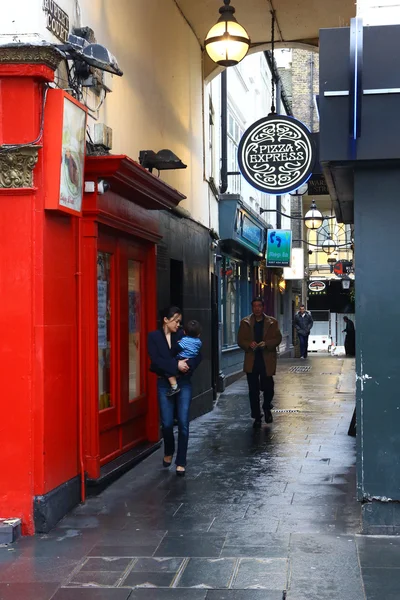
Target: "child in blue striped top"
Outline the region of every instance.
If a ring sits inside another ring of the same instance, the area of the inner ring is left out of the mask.
[[[191,359],[196,357],[200,352],[202,345],[200,338],[201,332],[201,327],[198,321],[192,320],[187,323],[185,330],[185,334],[179,341],[177,345],[178,347],[178,354],[175,356],[180,360]],[[168,396],[172,396],[180,391],[176,377],[169,377],[168,380],[171,386],[170,390],[165,394]]]

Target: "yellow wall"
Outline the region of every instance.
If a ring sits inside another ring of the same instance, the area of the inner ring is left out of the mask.
[[[108,95],[100,119],[113,129],[113,153],[124,153],[137,160],[140,150],[158,150],[169,147],[188,166],[186,170],[166,171],[161,172],[161,178],[185,194],[188,199],[180,204],[192,213],[195,219],[208,225],[208,211],[207,188],[203,181],[202,61],[201,49],[199,43],[172,0],[81,0],[81,23],[94,29],[97,41],[108,47],[115,56],[124,74],[123,78],[114,77],[114,91]]]

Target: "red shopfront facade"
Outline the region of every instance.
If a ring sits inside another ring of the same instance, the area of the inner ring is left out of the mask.
[[[86,186],[81,209],[76,211],[57,206],[54,177],[60,170],[60,163],[54,168],[54,139],[60,132],[57,94],[66,94],[60,90],[46,90],[59,59],[54,50],[39,48],[28,53],[27,63],[20,48],[0,61],[0,147],[8,144],[7,155],[0,153],[0,213],[3,226],[0,263],[2,274],[0,283],[2,343],[1,356],[3,392],[7,402],[7,416],[1,423],[2,447],[0,455],[0,518],[21,517],[24,534],[47,531],[85,495],[86,481],[100,478],[102,467],[141,444],[159,441],[158,413],[154,378],[149,374],[146,343],[148,332],[156,327],[156,245],[159,240],[158,211],[175,207],[184,196],[125,156],[86,156],[83,175]],[[102,180],[109,184],[109,190],[102,194],[97,183]],[[35,144],[41,124],[42,113],[44,117],[44,132]]]
[[[105,181],[111,188],[105,193],[85,193],[80,236],[82,271],[87,276],[82,279],[80,304],[82,311],[82,372],[84,376],[81,386],[84,407],[85,473],[91,480],[100,477],[100,467],[141,443],[159,441],[158,411],[154,377],[148,373],[147,333],[156,328],[156,244],[159,240],[157,210],[174,207],[184,197],[128,158],[119,156],[86,158],[85,181]]]

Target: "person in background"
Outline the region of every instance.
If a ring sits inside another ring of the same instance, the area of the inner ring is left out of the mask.
[[[202,345],[200,338],[201,331],[201,327],[198,321],[194,320],[190,320],[187,324],[184,330],[185,334],[177,343],[178,354],[177,355],[178,360],[194,359],[199,355]],[[168,378],[171,388],[167,393],[167,396],[172,396],[180,391],[180,390],[176,376]]]
[[[252,302],[252,314],[241,321],[238,333],[238,345],[245,351],[244,370],[247,376],[251,414],[254,421],[253,428],[261,428],[260,391],[263,391],[264,400],[263,409],[266,423],[272,423],[273,419],[271,411],[274,392],[274,383],[273,376],[276,372],[277,356],[277,348],[281,342],[282,336],[276,319],[264,313],[264,300],[260,297],[255,297]]]
[[[158,376],[157,386],[164,445],[163,467],[171,467],[175,448],[175,442],[173,429],[174,423],[174,410],[176,405],[178,425],[178,446],[176,458],[176,475],[184,477],[186,470],[186,462],[189,434],[189,411],[192,399],[192,391],[191,376],[202,360],[200,351],[195,358],[183,359],[177,358],[180,351],[178,343],[184,336],[184,332],[180,328],[182,317],[181,310],[173,305],[162,313],[161,328],[148,334],[148,352],[151,360],[150,371]],[[170,389],[168,378],[179,376],[180,392],[173,396],[166,395]]]
[[[295,315],[294,324],[299,338],[300,344],[300,359],[306,359],[308,354],[308,340],[311,330],[313,326],[313,319],[310,312],[306,311],[304,304],[301,304],[299,312]]]
[[[345,315],[344,320],[346,326],[342,333],[346,333],[346,335],[344,344],[345,348],[346,356],[355,357],[355,327],[353,321],[346,316]]]

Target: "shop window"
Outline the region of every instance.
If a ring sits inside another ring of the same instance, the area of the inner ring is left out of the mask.
[[[98,318],[98,370],[99,404],[99,411],[112,407],[111,382],[111,273],[113,256],[105,252],[98,252],[97,265]]]
[[[224,348],[236,345],[237,341],[237,334],[242,314],[241,273],[242,265],[237,261],[225,257],[223,262],[221,282],[221,304],[222,340]]]
[[[133,260],[128,260],[128,312],[129,334],[129,399],[132,400],[139,396],[142,392],[141,387],[141,375],[140,366],[141,348],[140,344],[141,336],[141,302],[140,285],[141,263]]]
[[[243,129],[240,125],[235,115],[228,108],[228,133],[227,148],[228,152],[227,161],[228,172],[239,172],[239,169],[237,157],[238,146],[243,133]],[[228,178],[228,193],[232,193],[239,194],[241,190],[241,175],[230,175]]]

